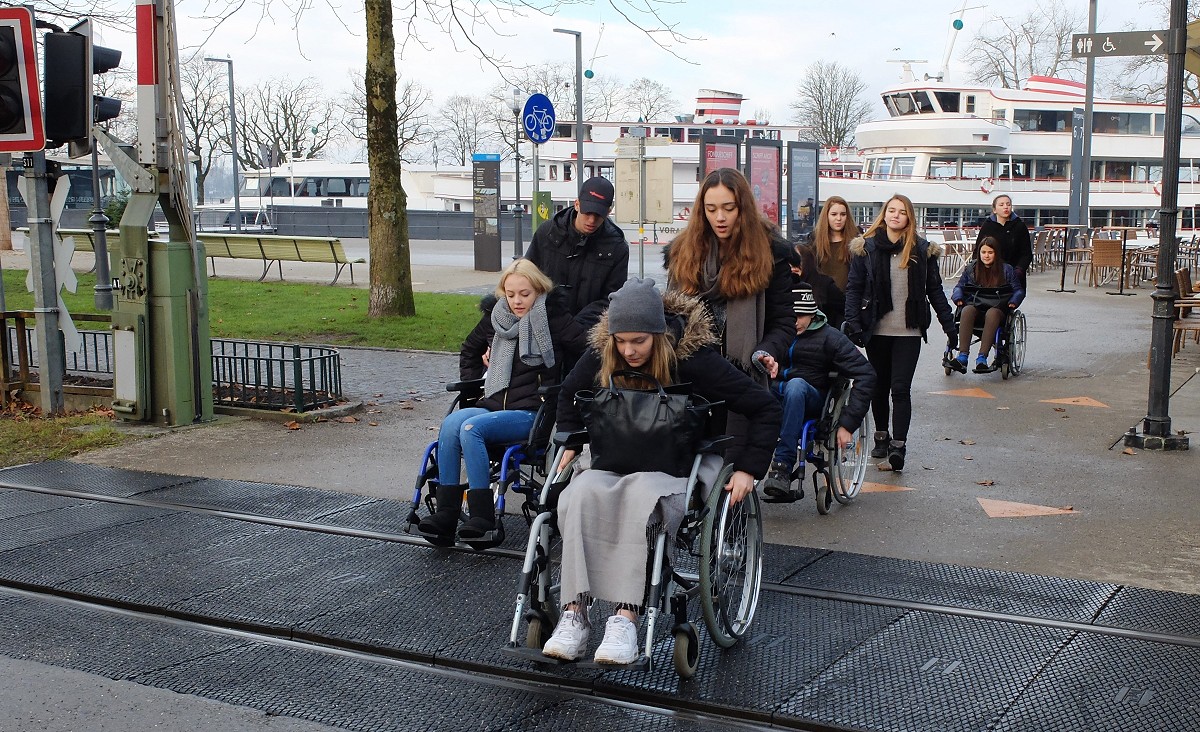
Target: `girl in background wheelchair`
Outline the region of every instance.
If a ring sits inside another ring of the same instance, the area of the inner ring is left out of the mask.
[[[609,310],[591,332],[590,347],[564,382],[558,405],[558,429],[567,432],[583,429],[584,420],[574,395],[595,386],[644,389],[653,382],[619,374],[628,370],[641,372],[661,385],[689,384],[692,392],[710,401],[723,401],[729,411],[745,416],[749,424],[749,439],[744,447],[731,447],[725,459],[736,468],[724,490],[731,492],[731,501],[739,501],[753,490],[755,477],[765,474],[780,427],[781,409],[772,394],[720,355],[708,313],[698,299],[675,292],[660,297],[652,281],[634,278],[610,296]],[[675,532],[684,514],[688,479],[657,471],[621,474],[593,467],[577,474],[559,497],[557,522],[562,539],[561,590],[565,611],[542,652],[547,656],[574,661],[586,654],[590,632],[587,607],[594,598],[616,604],[593,660],[607,664],[629,664],[639,659],[637,621],[646,597],[648,553],[654,531]],[[567,451],[558,467],[562,471],[574,457],[574,451]],[[593,465],[601,464],[604,456],[593,453]],[[638,456],[624,456],[626,462],[638,462]],[[648,454],[659,446],[646,444]]]
[[[996,335],[1008,314],[1017,308],[1025,296],[1025,290],[1013,266],[1004,263],[1000,251],[1000,243],[993,237],[985,237],[980,241],[975,260],[965,267],[952,293],[951,299],[959,309],[958,353],[956,358],[947,359],[947,365],[960,373],[966,373],[972,336],[979,314],[984,314],[979,350],[974,371],[978,373],[988,373],[995,370],[994,365],[989,365],[988,355],[996,340]]]
[[[438,480],[432,484],[437,510],[418,524],[418,531],[432,542],[442,545],[454,544],[455,535],[463,539],[479,539],[495,528],[495,509],[487,444],[523,440],[529,433],[541,402],[538,387],[559,383],[563,362],[576,360],[587,346],[587,334],[568,311],[562,292],[555,292],[551,280],[529,260],[517,259],[502,272],[494,295],[481,302],[482,318],[464,342],[460,354],[460,380],[467,381],[485,377],[483,395],[474,406],[453,411],[445,417],[439,429],[437,452]],[[458,527],[465,488],[471,518]],[[460,484],[460,456],[466,467],[467,484]]]

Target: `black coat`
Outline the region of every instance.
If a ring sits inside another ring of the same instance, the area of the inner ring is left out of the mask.
[[[543,398],[537,393],[540,386],[560,383],[565,362],[574,362],[587,347],[587,333],[566,310],[563,296],[555,290],[547,299],[547,314],[555,356],[555,365],[551,367],[525,365],[515,353],[508,387],[491,396],[480,399],[475,405],[492,411],[511,409],[538,410]],[[483,361],[483,355],[491,345],[495,333],[491,320],[492,310],[497,302],[496,296],[487,296],[481,302],[482,318],[463,343],[460,353],[460,380],[482,379],[486,371]]]
[[[1028,270],[1033,258],[1032,244],[1028,227],[1019,217],[1013,216],[1003,225],[998,222],[994,214],[982,221],[976,244],[976,250],[983,239],[991,235],[1000,242],[1000,252],[1003,262],[1023,271]]]
[[[560,288],[566,291],[566,307],[572,316],[577,316],[586,309],[591,312],[582,319],[590,325],[598,316],[598,310],[606,309],[608,295],[620,288],[628,278],[629,247],[623,231],[607,217],[593,234],[585,237],[575,228],[576,210],[569,206],[541,225],[534,234],[524,257],[536,265]]]
[[[674,334],[677,359],[676,383],[690,383],[693,392],[710,401],[723,401],[729,412],[745,416],[748,428],[745,440],[736,442],[726,453],[726,459],[738,469],[760,478],[766,473],[777,441],[782,419],[782,410],[777,400],[767,389],[733,366],[712,347],[714,341],[709,320],[698,300],[678,293],[667,293],[664,297],[668,327]],[[556,427],[564,432],[584,429],[583,418],[573,398],[578,391],[595,388],[600,366],[599,350],[608,340],[607,313],[591,331],[591,346],[565,380],[559,398]]]
[[[837,373],[839,377],[853,379],[850,397],[838,424],[852,432],[859,427],[868,410],[876,379],[874,368],[845,335],[827,323],[818,315],[808,329],[794,337],[782,353],[772,353],[780,368],[777,380],[780,384],[794,378],[801,378],[826,395],[832,384],[831,373]]]
[[[882,229],[875,233],[871,239],[857,238],[850,245],[851,260],[846,295],[846,330],[852,339],[866,340],[873,334],[880,315],[876,309],[878,301],[876,286],[879,276],[873,271],[871,254],[876,249],[876,237],[887,237]],[[918,280],[925,284],[921,292],[909,292],[909,300],[916,299],[915,306],[918,329],[922,338],[927,341],[927,330],[931,324],[930,305],[936,313],[938,320],[947,335],[958,337],[952,310],[942,287],[938,258],[941,252],[940,246],[919,238],[914,249],[915,260],[909,266],[919,268]],[[893,303],[894,308],[906,308],[906,303]]]

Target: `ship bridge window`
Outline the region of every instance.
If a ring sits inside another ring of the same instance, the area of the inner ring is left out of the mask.
[[[936,91],[934,93],[942,112],[951,113],[956,113],[960,111],[960,95],[958,92]]]
[[[1031,177],[1032,167],[1032,161],[1027,159],[1023,160],[1014,160],[1008,161],[1001,161],[998,165],[998,175],[1003,178],[1020,179],[1027,179]]]
[[[1191,136],[1200,135],[1200,122],[1190,115],[1184,114],[1182,118],[1182,126],[1181,133],[1186,136],[1191,135]]]
[[[267,196],[272,196],[288,197],[292,195],[291,189],[287,179],[281,177],[272,179],[266,193]]]
[[[1142,134],[1147,135],[1151,134],[1152,124],[1152,117],[1150,113],[1120,113],[1098,112],[1093,114],[1093,132],[1103,134]],[[1200,134],[1199,130],[1194,134]]]
[[[884,97],[884,102],[892,116],[905,116],[914,114],[929,113],[933,112],[934,108],[927,92],[923,91],[890,94]]]
[[[1067,111],[1016,109],[1013,115],[1013,122],[1019,129],[1027,131],[1052,132],[1060,132],[1069,129],[1071,125],[1072,112]]]
[[[964,160],[962,164],[962,177],[968,179],[984,179],[994,177],[992,160]]]
[[[349,180],[342,178],[331,178],[326,181],[324,195],[333,196],[345,196],[349,195]]]
[[[911,178],[912,176],[915,164],[915,157],[895,157],[891,173],[891,178]]]
[[[950,179],[958,177],[958,164],[957,159],[949,158],[933,158],[930,162],[929,173],[928,177],[936,179]]]

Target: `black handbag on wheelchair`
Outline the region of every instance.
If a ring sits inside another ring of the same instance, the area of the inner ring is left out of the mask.
[[[998,287],[983,287],[975,285],[967,285],[964,289],[964,305],[973,305],[981,310],[990,308],[1007,306],[1013,295],[1013,288],[1008,284]]]
[[[662,472],[681,478],[689,474],[699,441],[704,437],[707,420],[713,405],[699,397],[688,393],[686,384],[664,387],[654,378],[636,371],[625,370],[615,373],[614,377],[639,378],[654,386],[649,390],[608,387],[577,392],[575,398],[580,407],[591,447],[593,468],[625,475],[638,472]]]

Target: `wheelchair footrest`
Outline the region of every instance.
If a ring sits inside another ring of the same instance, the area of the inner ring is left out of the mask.
[[[535,663],[550,665],[567,666],[578,668],[610,670],[623,670],[627,669],[646,670],[650,669],[650,658],[642,654],[637,660],[630,664],[617,664],[597,663],[591,660],[568,661],[544,655],[539,649],[509,645],[502,647],[501,652],[507,655]]]

